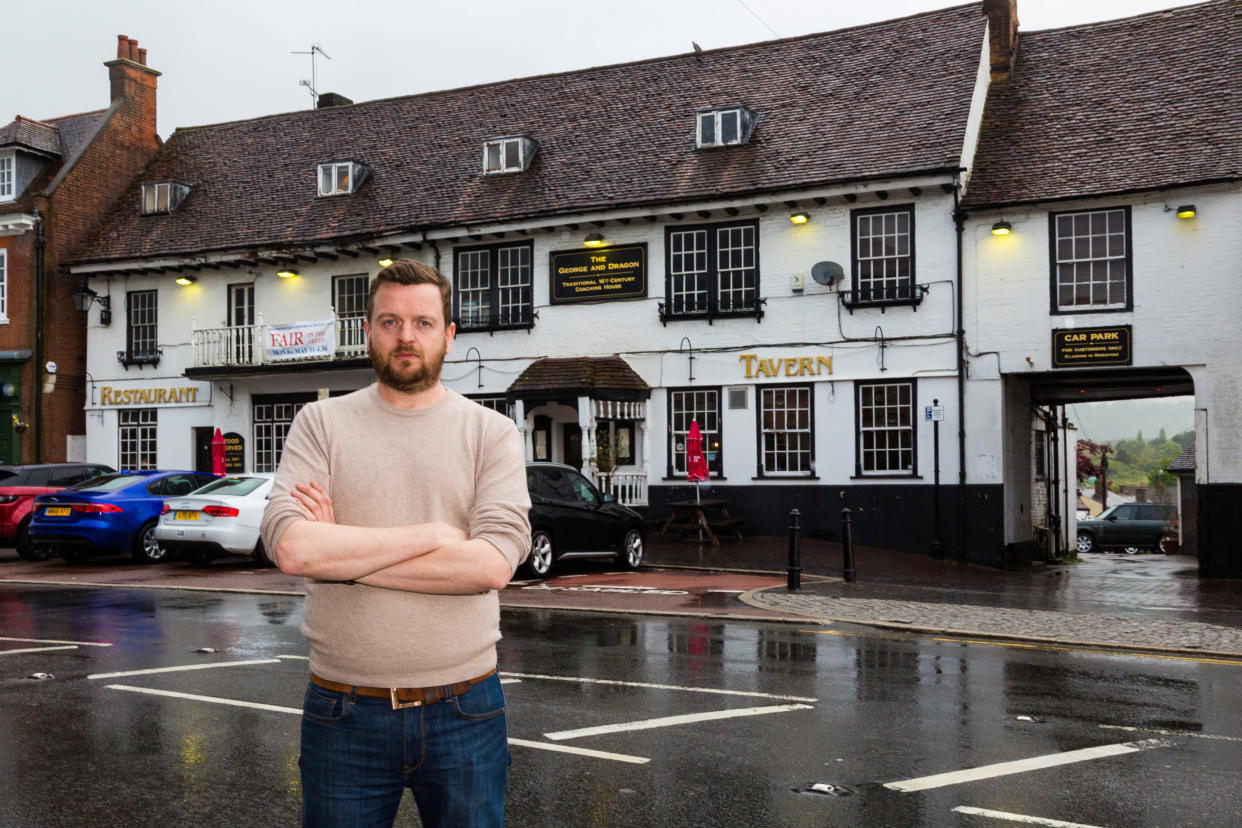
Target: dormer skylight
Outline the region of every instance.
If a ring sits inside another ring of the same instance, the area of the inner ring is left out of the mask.
[[[710,148],[744,144],[749,140],[755,121],[755,114],[744,106],[737,105],[697,111],[696,116],[696,148]]]
[[[485,141],[483,150],[483,169],[485,174],[521,172],[529,168],[536,151],[536,143],[526,136],[512,136]]]
[[[318,196],[327,196],[349,194],[357,191],[369,173],[369,169],[366,165],[356,161],[349,160],[323,163],[318,165]]]
[[[166,214],[174,212],[191,190],[188,185],[175,181],[163,181],[161,182],[146,182],[142,184],[141,201],[141,213],[145,215]]]

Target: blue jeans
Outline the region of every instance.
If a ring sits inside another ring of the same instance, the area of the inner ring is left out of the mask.
[[[303,789],[303,826],[392,826],[405,788],[411,788],[424,826],[503,826],[509,756],[503,694],[498,676],[492,675],[461,695],[433,704],[394,710],[389,699],[331,691],[309,683],[305,696],[302,721],[300,765]]]

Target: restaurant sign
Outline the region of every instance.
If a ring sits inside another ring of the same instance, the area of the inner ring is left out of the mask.
[[[211,384],[173,380],[122,384],[116,383],[100,383],[93,388],[92,401],[89,407],[152,407],[209,405],[211,401]]]
[[[243,436],[236,432],[227,432],[222,435],[225,446],[225,474],[242,474],[245,470],[245,441]]]
[[[552,304],[559,304],[595,300],[645,297],[647,293],[647,244],[641,244],[584,250],[555,251],[550,254],[551,280],[550,296]]]
[[[1053,329],[1052,334],[1052,368],[1124,365],[1132,365],[1131,325],[1110,327],[1065,329]]]

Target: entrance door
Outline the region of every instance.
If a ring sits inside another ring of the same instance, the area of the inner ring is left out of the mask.
[[[212,440],[214,436],[214,427],[193,427],[193,434],[195,471],[212,473]]]
[[[562,462],[576,469],[582,469],[582,436],[580,426],[576,423],[562,423],[562,430]]]

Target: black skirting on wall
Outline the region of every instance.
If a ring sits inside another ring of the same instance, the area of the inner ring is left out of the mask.
[[[849,507],[854,543],[930,555],[934,537],[933,486],[925,484],[884,485],[862,484],[751,485],[735,486],[713,483],[703,497],[728,499],[730,512],[745,519],[745,534],[763,536],[787,536],[790,510],[798,507],[803,537],[840,542],[842,533],[842,510]],[[941,541],[945,558],[1001,568],[1013,565],[1012,551],[1005,550],[1002,485],[970,485],[965,487],[965,531],[960,546],[958,485],[941,485]],[[688,484],[649,487],[648,497],[651,517],[659,519],[666,515],[666,501],[694,499],[694,489]]]
[[[1242,484],[1232,483],[1228,484],[1198,484],[1197,544],[1201,578],[1242,578]]]

